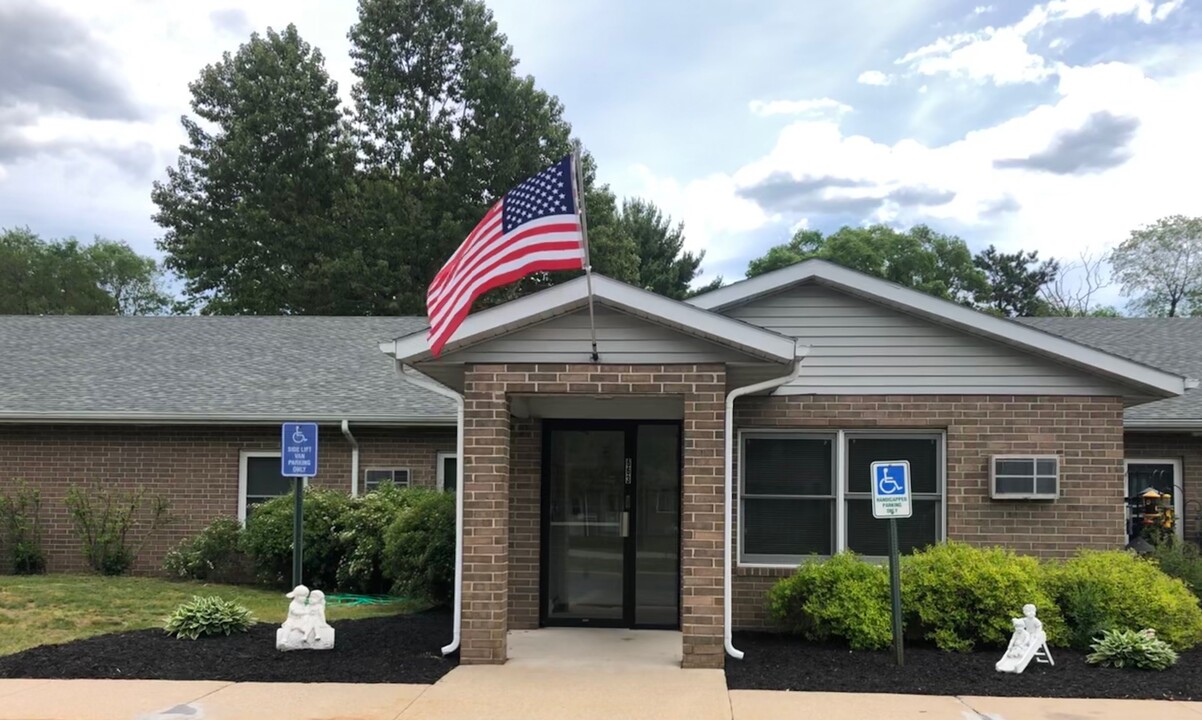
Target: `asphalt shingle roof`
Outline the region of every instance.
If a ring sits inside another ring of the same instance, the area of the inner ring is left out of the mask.
[[[392,359],[380,351],[377,343],[425,328],[425,318],[385,317],[72,317],[0,316],[0,417],[48,414],[67,414],[89,417],[141,415],[204,419],[276,420],[297,419],[410,422],[454,420],[454,406],[445,398],[417,387],[395,374]]]
[[[1202,379],[1202,318],[1022,318],[1020,322],[1067,339],[1189,378]],[[1178,422],[1196,421],[1202,426],[1202,389],[1189,391],[1181,396],[1135,406],[1126,410],[1126,419],[1142,423],[1152,423],[1159,420]]]

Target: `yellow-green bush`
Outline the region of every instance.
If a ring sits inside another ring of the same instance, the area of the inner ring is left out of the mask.
[[[1013,630],[1010,618],[1019,617],[1023,604],[1034,603],[1051,643],[1062,644],[1066,638],[1065,625],[1051,597],[1042,587],[1039,561],[1035,557],[1022,556],[1003,548],[979,548],[956,542],[949,542],[925,549],[903,559],[902,583],[903,609],[909,622],[921,628],[925,636],[943,650],[968,651],[979,645],[1002,647],[1007,644]]]
[[[1079,629],[1078,638],[1108,630],[1125,630],[1156,629],[1156,635],[1180,651],[1202,643],[1202,611],[1198,600],[1183,582],[1164,573],[1157,564],[1126,551],[1083,551],[1070,560],[1045,567],[1046,586],[1070,623]]]
[[[887,647],[892,641],[889,581],[886,567],[865,563],[852,553],[840,553],[823,562],[807,562],[800,565],[795,574],[778,582],[768,593],[769,613],[774,620],[787,630],[817,641],[839,638],[847,640],[853,649],[874,649]]]

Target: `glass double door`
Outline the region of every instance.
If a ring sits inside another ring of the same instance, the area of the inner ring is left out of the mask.
[[[679,626],[680,578],[680,423],[676,421],[547,421],[544,426],[541,607],[540,618],[544,625],[675,628]]]

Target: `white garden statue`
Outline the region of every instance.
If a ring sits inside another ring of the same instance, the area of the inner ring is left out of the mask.
[[[310,591],[306,586],[299,585],[286,595],[290,599],[287,618],[281,628],[277,630],[276,643],[277,649],[283,651],[301,649],[333,649],[335,641],[335,630],[325,622],[325,597],[323,592],[319,590]]]
[[[1036,607],[1032,604],[1025,604],[1023,608],[1023,618],[1012,618],[1014,631],[1005,655],[995,664],[998,672],[1022,673],[1033,659],[1040,663],[1055,665],[1045,640],[1047,640],[1042,623],[1036,616]]]

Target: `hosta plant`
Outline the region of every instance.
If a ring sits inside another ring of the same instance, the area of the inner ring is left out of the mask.
[[[1154,629],[1146,629],[1141,631],[1125,630],[1108,630],[1091,645],[1093,652],[1086,657],[1088,663],[1107,667],[1155,670],[1165,670],[1176,663],[1178,655],[1169,644],[1157,638]]]
[[[232,601],[228,601],[216,596],[193,596],[190,600],[179,605],[166,620],[165,631],[177,638],[194,640],[202,636],[223,634],[227,636],[236,631],[244,632],[256,621],[250,610]]]

